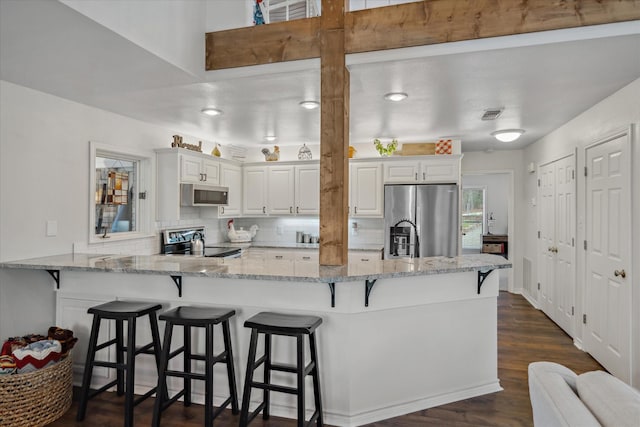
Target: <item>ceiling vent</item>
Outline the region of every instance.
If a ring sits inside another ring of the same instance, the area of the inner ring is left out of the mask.
[[[481,120],[485,121],[489,120],[493,120],[497,119],[500,115],[502,113],[503,109],[486,109],[484,113],[481,118]]]

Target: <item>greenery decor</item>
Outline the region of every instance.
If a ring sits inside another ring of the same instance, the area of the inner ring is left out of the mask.
[[[389,143],[385,146],[383,146],[380,140],[376,138],[373,142],[377,151],[383,156],[387,156],[392,154],[396,151],[398,144],[398,143],[397,139],[394,139]]]

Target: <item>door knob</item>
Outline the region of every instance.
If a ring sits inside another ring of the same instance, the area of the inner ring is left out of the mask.
[[[615,270],[614,272],[614,276],[618,277],[619,276],[623,278],[624,278],[626,277],[626,273],[624,269],[622,270]]]

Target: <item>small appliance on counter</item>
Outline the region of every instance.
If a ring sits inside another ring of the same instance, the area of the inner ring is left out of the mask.
[[[242,252],[242,248],[238,247],[220,247],[212,245],[211,246],[205,245],[205,240],[204,227],[199,226],[188,228],[166,229],[161,232],[161,254],[172,255],[198,255],[208,257],[236,258],[241,256]]]

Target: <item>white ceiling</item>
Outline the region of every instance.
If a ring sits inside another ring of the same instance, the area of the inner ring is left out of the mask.
[[[512,37],[458,43],[351,56],[347,58],[351,75],[350,143],[367,143],[376,138],[398,138],[400,142],[421,142],[447,137],[463,140],[463,151],[520,148],[535,141],[640,76],[640,20],[629,23]],[[0,79],[168,128],[184,135],[225,144],[248,145],[264,144],[264,135],[275,134],[279,145],[318,144],[320,132],[320,110],[304,110],[297,104],[304,99],[320,100],[319,61],[315,60],[193,75],[165,61],[58,2],[39,3],[37,13],[24,1],[2,1],[0,19]],[[501,128],[523,128],[527,133],[516,143],[499,143],[488,134]],[[385,101],[382,96],[389,91],[407,92],[410,98],[400,103]],[[504,108],[503,114],[495,121],[480,121],[484,109]],[[214,106],[225,111],[222,116],[210,118],[199,113],[204,106]]]

